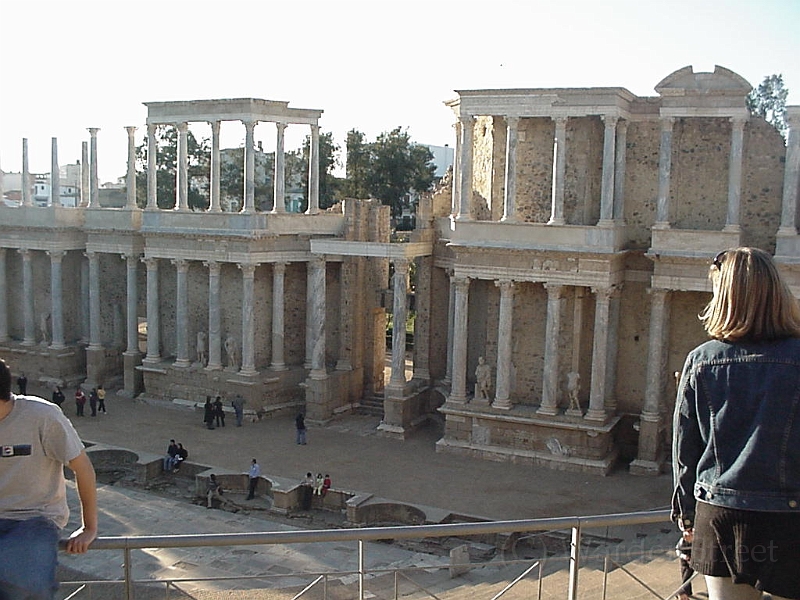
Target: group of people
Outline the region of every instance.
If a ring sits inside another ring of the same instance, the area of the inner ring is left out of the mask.
[[[300,490],[301,494],[300,503],[302,510],[310,510],[312,506],[313,497],[318,496],[322,498],[326,495],[332,484],[331,478],[329,474],[322,475],[321,473],[317,473],[316,478],[311,472],[307,472],[306,477],[302,480]]]
[[[215,422],[217,427],[225,427],[225,412],[221,397],[218,394],[212,403],[211,397],[207,396],[205,405],[204,406],[204,422],[207,428],[211,430],[215,429]],[[237,418],[237,426],[240,425],[238,417]]]
[[[189,453],[184,447],[182,443],[176,443],[175,439],[170,439],[166,454],[163,459],[163,468],[164,472],[179,472],[182,462],[188,458]]]

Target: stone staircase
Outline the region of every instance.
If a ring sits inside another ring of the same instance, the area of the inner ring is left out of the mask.
[[[377,396],[371,396],[362,398],[360,403],[359,412],[361,414],[383,417],[384,411],[384,400],[383,396]]]

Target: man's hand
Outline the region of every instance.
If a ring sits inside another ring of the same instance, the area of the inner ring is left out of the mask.
[[[66,553],[77,554],[85,553],[97,536],[97,529],[89,529],[85,527],[82,527],[74,531],[67,542],[66,549]]]

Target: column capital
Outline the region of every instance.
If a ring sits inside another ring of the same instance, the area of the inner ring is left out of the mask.
[[[457,291],[464,292],[468,290],[471,279],[470,277],[462,275],[453,275],[453,283]]]
[[[176,129],[181,133],[187,133],[189,124],[185,121],[183,121],[175,124]]]
[[[189,261],[186,259],[176,258],[178,259],[171,259],[171,263],[176,266],[177,273],[187,273],[189,268]]]
[[[137,253],[133,252],[127,252],[129,253],[124,253],[120,254],[120,258],[129,262],[132,261],[136,261],[141,259],[141,255]]]
[[[515,285],[514,281],[510,279],[499,279],[494,281],[495,286],[500,289],[501,293],[509,291],[514,289]]]
[[[217,276],[221,273],[221,263],[217,261],[205,261],[201,264],[208,268],[210,274]]]
[[[407,258],[395,258],[397,259],[392,259],[392,263],[394,266],[396,272],[408,272],[411,260]]]
[[[628,119],[624,119],[620,118],[617,124],[617,128],[618,132],[621,131],[627,131],[628,125]]]
[[[507,115],[505,118],[508,128],[513,129],[517,129],[520,121],[520,117],[515,115]]]
[[[237,267],[241,270],[244,277],[249,278],[254,278],[254,274],[258,264],[244,263],[237,263]]]
[[[276,129],[277,130],[282,132],[283,131],[287,128],[288,124],[288,123],[280,121],[276,121],[275,123]]]
[[[133,136],[135,132],[138,128],[137,126],[125,126],[125,130],[126,130],[129,137],[133,137]]]
[[[23,258],[23,260],[29,260],[31,256],[32,250],[31,250],[27,248],[21,248],[17,249],[17,251]]]
[[[95,259],[98,258],[99,253],[95,251],[91,250],[88,250],[83,253],[85,257],[89,259],[90,261]]]
[[[208,122],[210,125],[214,134],[217,135],[219,134],[221,125],[221,121],[217,120],[213,120]]]
[[[56,262],[60,262],[67,252],[63,250],[47,250],[46,253],[51,259],[51,261]]]
[[[279,273],[284,274],[286,270],[288,263],[279,261],[277,262],[272,263],[273,271],[275,273]]]
[[[159,259],[154,257],[145,257],[140,260],[145,264],[148,271],[157,270],[159,265]]]
[[[475,116],[471,115],[459,115],[459,123],[462,127],[465,126],[470,126],[474,125],[475,121]]]
[[[738,116],[733,116],[728,119],[732,124],[733,128],[736,129],[742,130],[746,124],[749,120],[748,116],[736,115]]]
[[[558,127],[565,127],[568,121],[569,117],[563,116],[554,116],[556,117],[551,117],[551,119],[555,124]]]
[[[548,293],[548,298],[561,299],[564,295],[567,287],[563,284],[551,283],[547,282],[543,284]]]
[[[598,299],[609,300],[620,295],[622,286],[621,284],[615,284],[615,285],[600,287],[599,286],[591,288],[592,292],[596,295]]]
[[[606,128],[615,128],[620,119],[615,115],[602,115],[601,118],[604,123]]]
[[[100,128],[92,127],[86,129],[89,131],[91,137],[95,137],[97,136],[97,132],[101,129]]]
[[[660,120],[661,131],[663,132],[668,131],[672,131],[673,126],[675,121],[675,117],[660,117],[659,122]]]

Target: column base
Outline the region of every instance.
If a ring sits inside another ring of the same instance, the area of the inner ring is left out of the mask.
[[[309,374],[309,378],[315,380],[319,381],[327,379],[328,377],[327,371],[323,369],[312,369]]]
[[[536,410],[536,414],[547,416],[555,416],[559,413],[557,407],[553,406],[540,406],[540,408]]]
[[[243,367],[239,372],[239,375],[245,377],[254,377],[258,375],[260,373],[255,369],[250,367],[246,368]]]
[[[152,355],[147,355],[142,361],[143,363],[150,364],[157,364],[161,362],[161,358],[160,355],[150,356]]]
[[[208,363],[204,369],[206,371],[218,371],[223,370],[223,367],[221,363],[217,364],[212,364]]]
[[[590,408],[584,417],[586,420],[600,422],[605,422],[608,416],[605,410],[599,409],[594,409]]]
[[[584,418],[584,414],[582,410],[578,409],[570,408],[565,411],[565,415],[571,417],[573,417]]]
[[[510,410],[513,406],[509,398],[504,399],[495,399],[492,404],[492,408],[503,410]]]
[[[551,218],[547,223],[547,225],[565,225],[565,219],[560,217],[558,218]]]
[[[741,226],[738,224],[727,224],[723,227],[722,231],[728,233],[740,233],[741,231]]]
[[[658,476],[664,471],[664,463],[663,459],[654,461],[637,459],[629,464],[629,471],[632,475],[647,476]]]
[[[270,369],[274,371],[283,371],[288,370],[288,368],[285,363],[280,363],[278,364],[274,364],[270,366]]]
[[[172,366],[175,368],[182,369],[187,369],[192,366],[192,364],[189,360],[185,359],[179,359],[174,362]]]

